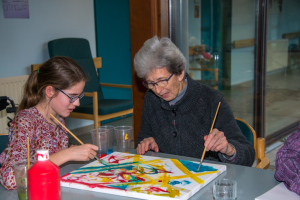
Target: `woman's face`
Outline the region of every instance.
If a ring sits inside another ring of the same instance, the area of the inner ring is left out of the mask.
[[[167,85],[163,87],[156,85],[151,89],[157,96],[165,100],[166,101],[170,101],[176,98],[180,91],[181,92],[185,85],[186,84],[184,80],[183,81],[184,75],[184,70],[180,75],[176,75],[174,74],[169,80]],[[167,71],[166,67],[158,69],[154,69],[149,73],[145,79],[148,83],[154,83],[158,81],[168,79],[171,75],[172,74]]]
[[[51,113],[55,115],[57,114],[58,115],[62,117],[68,117],[70,114],[75,108],[75,107],[80,105],[79,100],[78,98],[74,103],[70,103],[70,98],[61,92],[57,90],[56,91],[58,92],[57,96],[53,97],[50,101],[50,105]],[[67,89],[64,89],[63,92],[64,92],[70,96],[77,96],[82,94],[85,84],[84,80]]]

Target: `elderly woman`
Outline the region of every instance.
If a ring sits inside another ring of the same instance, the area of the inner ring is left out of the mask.
[[[137,76],[144,79],[143,85],[149,89],[145,95],[143,105],[141,126],[137,141],[137,154],[143,154],[147,151],[151,150],[158,152],[173,154],[191,157],[201,158],[205,146],[207,151],[204,159],[231,163],[249,166],[253,164],[255,153],[253,146],[247,140],[243,135],[237,124],[232,112],[229,106],[220,92],[210,87],[191,79],[187,73],[185,73],[186,59],[177,47],[167,38],[162,38],[159,40],[156,36],[144,42],[144,45],[135,56],[134,60],[134,64]],[[209,133],[219,102],[221,103],[214,127],[211,133]]]

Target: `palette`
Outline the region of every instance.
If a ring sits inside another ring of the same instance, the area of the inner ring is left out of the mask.
[[[141,155],[114,152],[102,158],[101,159],[101,164],[99,161],[95,161],[88,164],[61,177],[61,186],[79,189],[112,194],[142,199],[188,199],[206,185],[226,170],[226,166],[220,164],[203,163],[199,171],[197,170],[199,163],[185,160],[171,159]]]

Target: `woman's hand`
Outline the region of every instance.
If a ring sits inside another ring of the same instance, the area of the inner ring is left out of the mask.
[[[212,132],[208,135],[204,136],[204,142],[205,140],[204,146],[206,146],[206,151],[212,151],[219,152],[226,155],[230,157],[231,156],[235,153],[235,150],[232,145],[229,144],[225,136],[224,137],[224,132],[220,131],[216,128],[212,130]]]
[[[153,151],[158,152],[159,150],[159,148],[153,137],[148,137],[150,138],[146,138],[139,143],[136,150],[137,150],[137,154],[140,154],[141,155],[150,150],[155,150]]]

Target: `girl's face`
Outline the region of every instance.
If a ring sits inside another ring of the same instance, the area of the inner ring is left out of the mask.
[[[58,115],[65,118],[69,116],[71,112],[75,109],[75,107],[80,105],[79,100],[80,99],[78,99],[72,103],[70,103],[70,98],[66,95],[58,90],[55,90],[59,93],[54,97],[52,98],[49,103],[50,105],[50,114],[51,112],[54,116]],[[70,96],[78,96],[82,94],[85,84],[84,80],[67,89],[64,89],[63,92],[64,92]]]

